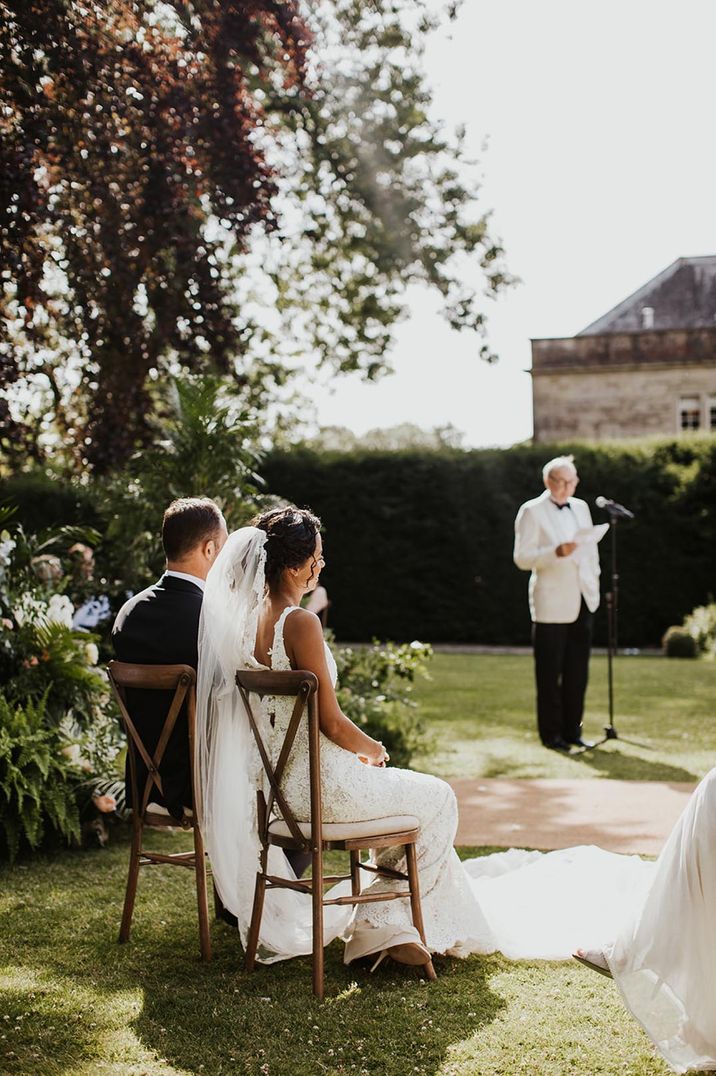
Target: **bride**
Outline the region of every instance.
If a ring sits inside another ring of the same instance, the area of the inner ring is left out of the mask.
[[[232,533],[208,574],[200,623],[197,698],[197,749],[198,805],[217,890],[225,906],[237,916],[242,939],[246,943],[259,850],[254,806],[263,771],[234,683],[236,668],[308,669],[318,677],[323,810],[325,821],[366,820],[397,814],[417,815],[421,828],[416,846],[426,940],[425,947],[412,923],[407,900],[327,909],[323,940],[345,939],[345,962],[376,953],[402,963],[424,965],[432,952],[460,957],[499,950],[511,958],[567,959],[579,945],[608,964],[628,1006],[676,1072],[696,1066],[716,1069],[716,978],[710,958],[716,936],[716,856],[707,857],[716,829],[716,772],[702,783],[656,864],[586,846],[546,854],[511,850],[461,863],[452,847],[457,825],[457,802],[450,786],[434,776],[385,766],[388,753],[341,712],[335,693],[336,668],[316,615],[299,607],[301,598],[316,587],[324,562],[319,520],[307,510],[284,506],[262,514],[253,525]],[[257,958],[266,963],[311,952],[311,897],[289,890],[267,890]],[[305,732],[296,738],[282,788],[297,818],[309,820],[308,743]],[[290,700],[270,699],[277,752],[292,710]],[[283,851],[270,848],[270,872],[295,877]],[[378,851],[379,862],[401,869],[400,848]]]

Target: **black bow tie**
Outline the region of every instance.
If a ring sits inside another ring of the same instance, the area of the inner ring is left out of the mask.
[[[564,509],[565,508],[570,508],[571,510],[571,506],[567,501],[563,504],[559,504],[551,499],[551,503],[560,510]]]

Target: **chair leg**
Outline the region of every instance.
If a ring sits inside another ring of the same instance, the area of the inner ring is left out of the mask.
[[[420,896],[419,877],[416,852],[414,843],[405,845],[410,897],[411,911],[413,923],[417,930],[424,944],[426,944],[424,925]],[[431,981],[435,981],[437,977],[431,958],[423,967],[427,978]]]
[[[193,826],[195,869],[201,959],[207,962],[211,960],[211,943],[210,939],[207,892],[206,863],[205,853],[202,835],[199,826]]]
[[[313,922],[312,939],[313,993],[319,1000],[323,1000],[324,994],[324,946],[323,923],[323,872],[322,849],[319,843],[318,848],[314,848],[312,859],[312,894]]]
[[[360,852],[357,850],[351,850],[349,854],[350,858],[351,892],[352,896],[359,896],[361,891],[360,866]]]
[[[120,931],[118,940],[120,944],[126,943],[129,939],[131,924],[137,889],[140,863],[142,836],[142,822],[133,811],[132,836],[128,873]]]
[[[265,893],[266,883],[267,857],[264,850],[261,855],[261,861],[260,870],[257,874],[256,879],[251,920],[247,938],[245,957],[245,967],[248,972],[254,971]]]

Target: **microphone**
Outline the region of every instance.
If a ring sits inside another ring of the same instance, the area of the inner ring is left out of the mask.
[[[634,513],[624,506],[603,496],[598,496],[595,501],[596,506],[607,511],[611,515],[618,518],[629,519],[635,518]]]

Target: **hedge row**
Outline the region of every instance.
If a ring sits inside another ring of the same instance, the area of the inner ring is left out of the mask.
[[[637,516],[633,522],[619,524],[620,646],[657,646],[667,626],[681,621],[694,607],[713,600],[716,589],[716,440],[691,439],[678,442],[597,446],[518,446],[507,450],[319,453],[305,449],[271,453],[261,467],[269,492],[313,508],[323,518],[327,565],[323,578],[331,599],[330,623],[340,641],[358,641],[373,638],[516,645],[529,643],[530,627],[527,606],[527,573],[519,572],[512,563],[513,525],[518,505],[541,491],[541,464],[559,451],[574,451],[582,480],[578,492],[592,507],[595,521],[605,518],[593,505],[599,493],[630,506]],[[21,521],[31,531],[55,524],[99,524],[95,498],[102,497],[101,483],[77,488],[36,473],[15,476],[0,482],[0,500],[17,503]],[[601,545],[604,590],[609,564],[608,536]],[[606,639],[604,609],[595,623],[598,643]]]
[[[620,646],[657,646],[665,629],[696,606],[711,600],[716,589],[716,441],[710,440],[599,446],[518,446],[507,450],[322,453],[299,449],[271,454],[261,467],[271,492],[312,508],[323,518],[327,565],[323,578],[332,602],[330,621],[339,640],[364,640],[372,637],[489,644],[527,644],[530,638],[526,574],[512,563],[513,523],[519,504],[542,491],[541,465],[559,451],[574,451],[581,478],[578,494],[591,505],[595,522],[606,518],[593,504],[600,493],[632,508],[635,521],[619,524]],[[609,564],[608,535],[602,544],[602,590],[606,589]],[[596,642],[606,639],[604,607],[596,621]]]

